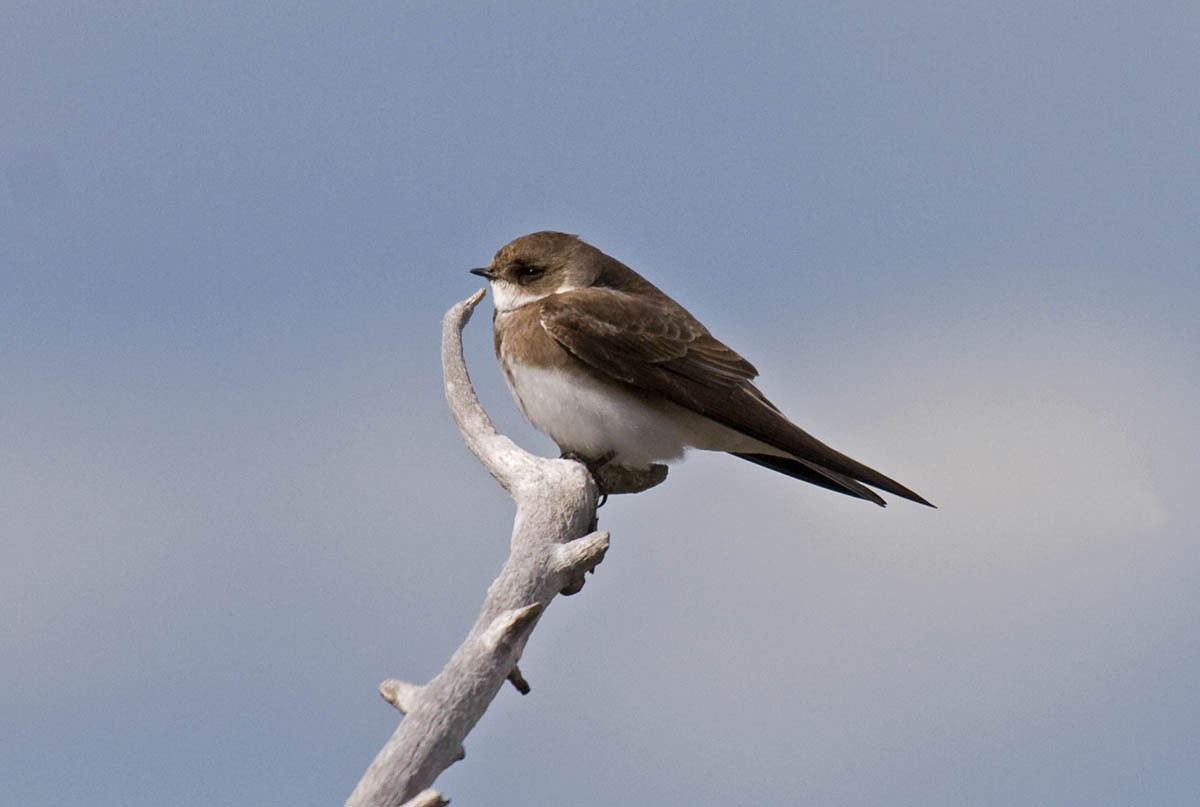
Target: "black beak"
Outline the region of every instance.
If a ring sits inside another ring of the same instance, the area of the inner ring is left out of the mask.
[[[485,278],[490,281],[494,277],[494,273],[490,267],[480,267],[478,268],[473,268],[468,271],[471,273]]]

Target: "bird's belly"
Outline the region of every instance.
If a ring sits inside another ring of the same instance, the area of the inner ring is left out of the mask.
[[[711,421],[668,402],[634,394],[616,384],[597,380],[582,371],[544,368],[512,364],[506,373],[510,388],[526,416],[534,426],[552,438],[563,451],[571,451],[592,460],[611,455],[613,463],[639,468],[655,461],[678,459],[688,446],[736,451],[737,445],[724,445],[745,438]]]

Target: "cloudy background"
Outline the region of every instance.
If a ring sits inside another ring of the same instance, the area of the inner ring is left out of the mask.
[[[426,681],[461,640],[506,552],[512,505],[463,447],[442,402],[437,340],[441,313],[480,285],[466,273],[514,236],[542,228],[572,230],[645,273],[760,367],[762,388],[803,426],[938,502],[936,512],[896,500],[884,511],[721,456],[693,456],[655,491],[613,499],[601,514],[614,546],[581,596],[555,601],[526,651],[529,697],[504,689],[438,787],[460,805],[762,804],[1185,805],[1200,803],[1200,474],[1200,13],[1194,4],[1025,3],[711,6],[307,4],[6,3],[0,15],[0,782],[6,803],[26,805],[339,805],[398,720],[374,689],[385,676]],[[531,450],[554,449],[520,419],[493,363],[485,302],[465,333],[477,388],[499,425]]]

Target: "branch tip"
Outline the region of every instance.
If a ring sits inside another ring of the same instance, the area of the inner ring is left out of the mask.
[[[439,792],[431,788],[423,791],[413,798],[403,803],[400,807],[444,807],[449,804],[449,799],[445,799]]]
[[[381,696],[403,714],[407,715],[416,706],[421,694],[422,687],[397,679],[387,679],[380,684],[379,691]]]
[[[610,464],[606,464],[598,468],[593,475],[600,490],[607,494],[625,494],[641,492],[662,483],[668,476],[668,466],[661,464],[652,464],[644,468],[634,468]]]
[[[609,532],[599,531],[558,545],[554,551],[553,567],[557,573],[572,576],[587,571],[592,571],[602,560],[609,547]]]
[[[460,316],[462,316],[464,323],[472,314],[474,309],[486,294],[486,287],[481,288],[470,297],[462,301],[456,305],[461,306],[461,311]]]
[[[514,640],[536,621],[545,606],[541,602],[536,602],[521,608],[507,610],[496,617],[482,636],[483,641],[489,646],[494,648],[499,646],[502,642],[510,642]]]
[[[514,665],[506,678],[521,695],[527,695],[531,690],[529,683],[523,676],[517,665]]]

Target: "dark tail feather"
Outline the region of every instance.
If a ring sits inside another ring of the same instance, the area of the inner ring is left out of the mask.
[[[795,478],[839,493],[874,502],[882,507],[886,507],[886,501],[863,485],[841,474],[790,458],[773,455],[729,452],[737,457]]]
[[[918,494],[888,477],[869,467],[814,440],[832,456],[826,457],[822,451],[813,460],[822,467],[829,467],[858,481],[917,503],[936,509],[936,506]]]
[[[792,477],[830,490],[873,502],[881,506],[886,506],[886,501],[857,480],[847,475],[808,461],[773,455],[730,452],[735,456]],[[936,507],[909,489],[841,454],[841,458],[870,472],[859,477],[863,481],[910,500],[931,507]],[[879,485],[876,481],[886,481],[886,485]]]
[[[747,383],[730,395],[725,408],[717,407],[702,413],[744,434],[750,436],[790,455],[782,457],[766,454],[737,454],[742,458],[805,481],[882,504],[880,497],[866,489],[864,484],[926,506],[934,506],[918,494],[886,476],[819,441],[784,417],[755,387]]]

